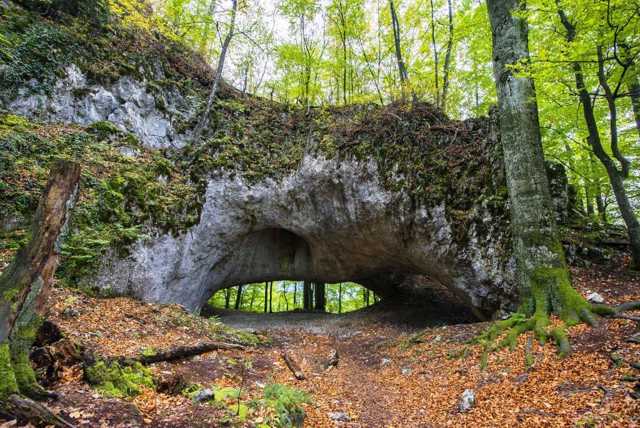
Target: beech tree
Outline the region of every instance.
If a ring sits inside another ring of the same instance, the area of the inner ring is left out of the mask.
[[[519,312],[506,320],[495,323],[482,337],[487,348],[491,348],[502,331],[509,330],[506,338],[499,345],[514,345],[518,334],[532,329],[541,340],[550,337],[554,338],[559,347],[561,354],[566,355],[570,350],[564,326],[549,329],[549,314],[557,314],[568,326],[583,321],[591,324],[595,323],[592,307],[572,286],[563,250],[556,227],[547,178],[545,171],[534,82],[530,77],[516,74],[515,68],[529,62],[528,25],[523,13],[525,9],[524,3],[519,0],[487,0],[493,38],[494,75],[498,97],[498,113],[509,197],[511,204],[512,230],[521,302]]]

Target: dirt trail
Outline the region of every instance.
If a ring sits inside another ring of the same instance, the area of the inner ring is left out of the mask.
[[[640,400],[634,398],[634,388],[640,388],[640,383],[630,381],[640,375],[633,365],[640,362],[640,344],[626,342],[637,326],[630,320],[604,320],[598,329],[580,325],[569,329],[574,351],[568,358],[559,359],[553,346],[534,343],[531,352],[535,363],[529,369],[525,362],[526,337],[521,337],[515,350],[504,349],[490,355],[487,370],[480,369],[480,347],[466,342],[487,326],[483,323],[458,323],[444,314],[419,308],[377,306],[355,313],[340,315],[309,313],[269,314],[221,313],[220,318],[225,324],[188,314],[178,306],[144,304],[127,298],[98,299],[67,289],[55,288],[51,297],[51,320],[60,326],[67,337],[104,356],[134,356],[149,350],[191,345],[208,340],[231,340],[242,336],[229,331],[228,326],[263,332],[256,337],[268,338],[269,342],[239,350],[214,351],[189,359],[150,366],[156,379],[179,377],[187,384],[210,388],[242,388],[242,402],[248,405],[263,398],[266,384],[278,383],[306,391],[312,402],[304,405],[306,427],[318,428],[347,427],[359,428],[376,427],[615,426],[640,426]],[[81,365],[65,367],[58,382],[52,386],[63,398],[48,405],[70,418],[78,427],[202,427],[233,426],[256,427],[275,415],[263,406],[252,407],[245,421],[230,418],[229,410],[218,403],[197,403],[183,393],[146,388],[136,397],[110,398],[102,395],[83,381]],[[585,295],[595,290],[611,303],[640,299],[640,275],[592,268],[573,270],[575,286]],[[280,356],[285,349],[300,365],[307,379],[296,380]],[[457,409],[463,390],[472,388],[476,397],[475,408],[463,414]],[[337,367],[326,371],[325,364],[332,350],[338,350],[339,360]],[[425,319],[425,312],[434,316]]]

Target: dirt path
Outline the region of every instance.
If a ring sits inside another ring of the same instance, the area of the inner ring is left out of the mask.
[[[52,291],[51,320],[60,326],[69,339],[105,356],[134,356],[150,350],[159,350],[211,340],[241,340],[256,336],[245,332],[257,330],[267,342],[242,350],[213,351],[187,360],[151,365],[156,388],[144,388],[138,396],[116,398],[105,396],[85,383],[80,364],[64,368],[58,381],[50,386],[62,396],[60,401],[48,403],[53,409],[70,418],[79,427],[209,427],[226,426],[263,427],[263,423],[274,420],[275,410],[264,405],[264,392],[268,384],[280,384],[308,392],[312,402],[303,406],[306,414],[305,427],[319,428],[330,427],[390,427],[601,426],[628,427],[640,425],[640,400],[634,398],[640,382],[630,381],[640,375],[634,364],[640,363],[640,344],[626,342],[637,328],[630,320],[604,320],[599,328],[592,329],[582,325],[569,329],[574,351],[567,359],[559,359],[553,346],[534,343],[531,350],[534,362],[530,368],[525,362],[526,337],[521,337],[515,350],[505,349],[490,355],[486,370],[480,369],[480,347],[469,343],[487,324],[457,324],[441,316],[424,320],[424,309],[372,307],[362,312],[340,315],[294,313],[286,314],[260,314],[220,313],[223,323],[188,314],[178,306],[144,304],[127,298],[99,299],[60,287]],[[590,269],[574,269],[574,283],[584,295],[595,290],[612,303],[640,299],[640,276],[621,272]],[[241,388],[241,402],[251,407],[245,419],[240,421],[224,402],[196,402],[182,389],[170,391],[162,386],[164,379],[179,379],[190,388]],[[299,363],[307,379],[296,380],[286,366],[281,355],[284,349]],[[475,408],[463,413],[457,409],[464,389],[473,389],[476,399]],[[326,371],[325,364],[333,349],[340,355],[337,367]],[[246,330],[240,334],[229,326]]]

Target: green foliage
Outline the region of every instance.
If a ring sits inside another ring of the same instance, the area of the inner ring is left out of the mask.
[[[264,389],[264,399],[266,404],[275,410],[278,419],[274,421],[277,427],[302,427],[304,422],[305,414],[302,404],[307,404],[311,402],[309,395],[302,391],[282,384],[267,384]]]
[[[61,66],[67,64],[75,54],[76,45],[72,37],[61,27],[44,22],[36,22],[28,26],[10,50],[5,48],[6,66],[0,74],[0,89],[5,95],[13,95],[18,88],[27,88],[36,93],[49,93],[53,83],[57,76],[57,72]],[[9,22],[0,21],[0,32],[8,31],[5,25],[10,26],[25,25],[23,21]],[[34,84],[29,86],[24,84],[34,78]]]
[[[85,377],[88,383],[92,384],[99,391],[105,395],[113,397],[125,397],[138,395],[143,387],[153,388],[154,386],[152,375],[150,370],[139,363],[129,366],[122,367],[116,362],[109,363],[100,360],[93,365],[85,369]]]

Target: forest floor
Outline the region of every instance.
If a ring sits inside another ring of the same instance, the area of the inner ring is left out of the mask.
[[[278,410],[262,399],[267,384],[284,384],[309,393],[310,400],[303,405],[306,415],[304,427],[554,426],[640,426],[640,399],[633,398],[640,370],[630,364],[640,362],[640,344],[626,341],[638,328],[629,320],[604,320],[597,329],[581,325],[569,329],[574,353],[560,360],[553,345],[532,344],[535,361],[528,369],[525,362],[526,337],[521,337],[517,349],[492,353],[484,370],[480,366],[480,347],[467,342],[488,325],[484,323],[442,325],[442,320],[433,320],[426,326],[403,320],[395,323],[397,308],[381,308],[341,316],[316,314],[224,314],[222,320],[230,325],[256,331],[261,343],[242,350],[215,351],[173,363],[159,363],[151,366],[157,386],[177,377],[193,391],[206,386],[215,389],[240,388],[240,402],[247,407],[246,417],[234,417],[237,399],[197,403],[184,392],[147,388],[133,398],[108,398],[84,382],[79,364],[64,368],[60,380],[51,387],[62,396],[48,405],[83,427],[138,427],[261,426],[277,417]],[[66,337],[105,357],[134,356],[151,349],[159,350],[211,340],[252,342],[251,334],[239,334],[223,324],[187,314],[178,306],[145,304],[126,298],[97,299],[68,289],[54,288],[50,303],[50,319],[62,329]],[[575,286],[583,293],[599,292],[610,304],[640,298],[640,275],[596,266],[572,269]],[[297,381],[282,360],[283,349],[298,362],[307,379]],[[468,412],[460,412],[457,405],[464,390],[473,389],[477,404]],[[334,349],[340,355],[337,367],[326,370],[324,365]]]

